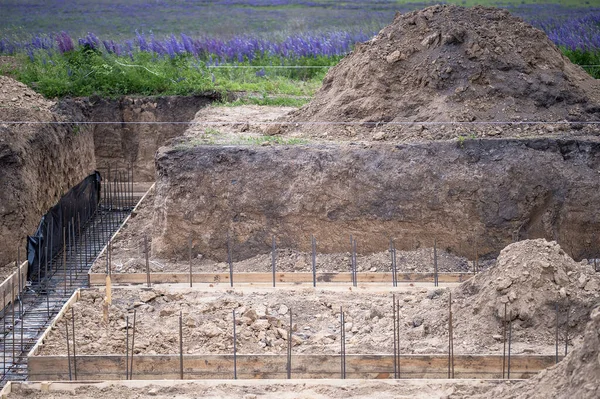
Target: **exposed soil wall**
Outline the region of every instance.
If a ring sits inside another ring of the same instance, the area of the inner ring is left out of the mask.
[[[85,115],[85,120],[92,122],[102,122],[93,126],[93,131],[97,164],[99,169],[116,168],[123,169],[133,163],[134,169],[134,180],[139,181],[155,181],[154,157],[158,148],[171,138],[183,135],[184,131],[189,127],[187,123],[169,124],[156,124],[156,122],[187,122],[192,120],[199,109],[218,99],[218,94],[209,94],[202,96],[186,96],[148,97],[139,98],[123,97],[115,99],[92,98],[69,100],[65,101],[65,106],[72,108],[80,108]]]
[[[415,241],[429,247],[436,237],[447,248],[461,255],[472,257],[475,234],[479,254],[496,253],[515,239],[542,237],[559,241],[566,251],[578,258],[588,255],[599,247],[594,233],[600,227],[599,198],[600,142],[546,139],[478,139],[461,142],[449,141],[410,145],[279,146],[271,147],[228,146],[224,147],[180,145],[159,150],[157,157],[157,179],[152,250],[155,255],[167,257],[187,253],[188,239],[192,237],[193,251],[221,261],[227,257],[227,233],[232,236],[234,260],[245,259],[270,250],[272,235],[276,236],[281,247],[310,251],[310,234],[316,235],[319,253],[348,251],[350,234],[358,239],[358,252],[365,253],[386,250],[390,237],[396,237],[397,248],[412,246]]]
[[[81,113],[64,114],[56,111],[52,102],[46,100],[23,85],[9,78],[0,76],[3,92],[0,96],[0,121],[51,122],[55,123],[24,123],[20,124],[0,123],[0,268],[10,262],[14,262],[17,257],[17,248],[21,246],[21,261],[25,256],[25,239],[27,235],[34,233],[42,215],[67,191],[95,169],[94,147],[92,131],[88,127],[67,123],[73,120],[81,120]]]

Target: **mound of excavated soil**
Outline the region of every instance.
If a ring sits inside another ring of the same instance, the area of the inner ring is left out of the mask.
[[[513,339],[520,341],[536,341],[550,344],[555,341],[556,327],[556,303],[559,308],[559,323],[561,346],[567,330],[570,344],[580,339],[592,308],[600,303],[600,276],[593,271],[593,267],[583,262],[578,264],[564,252],[556,242],[549,242],[543,239],[524,241],[512,244],[501,251],[495,265],[465,282],[453,290],[453,297],[455,304],[454,320],[457,325],[454,333],[459,337],[468,335],[468,331],[474,329],[479,332],[476,345],[487,345],[499,340],[498,334],[502,333],[505,303],[507,310],[507,319],[513,319]],[[438,317],[430,318],[439,321],[432,326],[433,331],[446,329],[447,317],[445,309]]]
[[[308,125],[303,127],[309,135],[332,135],[380,140],[385,139],[408,140],[446,139],[459,135],[496,136],[530,136],[536,134],[550,134],[557,129],[567,129],[566,125],[451,125],[432,125],[425,122],[545,121],[600,121],[600,83],[569,61],[542,31],[534,28],[505,10],[482,7],[465,8],[456,6],[439,5],[402,15],[398,14],[394,21],[369,42],[360,45],[327,74],[322,87],[310,103],[287,117],[287,121],[332,122],[357,122],[357,125],[337,126]],[[360,124],[366,122],[416,122],[410,126],[393,124],[377,126]],[[594,132],[592,127],[578,125],[567,128],[583,129],[580,133]]]
[[[543,371],[531,379],[511,387],[500,386],[481,397],[487,398],[492,397],[500,399],[563,398],[594,399],[600,397],[600,306],[592,311],[589,322],[586,328],[582,344],[574,349],[566,358],[555,366]]]
[[[50,110],[54,103],[35,92],[26,85],[8,77],[0,75],[0,112],[1,120],[8,121],[32,120],[27,117],[34,117],[34,120],[43,120],[44,116],[47,120],[51,120]]]

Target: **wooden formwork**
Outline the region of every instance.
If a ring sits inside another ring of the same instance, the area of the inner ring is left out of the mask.
[[[9,304],[16,298],[19,293],[19,281],[21,285],[21,288],[25,287],[27,279],[28,267],[29,265],[27,261],[25,261],[9,276],[0,284],[0,306],[3,306],[4,303]]]
[[[264,284],[269,284],[273,282],[273,274],[253,272],[238,273],[234,272],[233,277],[234,284],[238,283],[247,284],[251,283]],[[297,284],[313,282],[313,274],[308,272],[275,272],[275,283],[290,283]],[[157,273],[151,272],[150,277],[151,284],[172,283],[190,283],[190,273]],[[316,284],[327,283],[352,283],[352,272],[316,272]],[[230,273],[192,273],[192,283],[230,284]],[[357,283],[387,283],[391,286],[393,281],[391,272],[363,272],[357,274]],[[111,282],[115,284],[147,284],[147,277],[146,273],[112,273]],[[397,273],[398,283],[434,282],[434,273]],[[458,283],[468,280],[474,273],[438,273],[438,279],[439,283]],[[106,282],[106,273],[90,273],[88,273],[89,286],[104,286]]]
[[[234,379],[234,354],[210,354],[208,355],[183,355],[183,379]],[[287,354],[238,354],[236,359],[238,379],[286,379]],[[341,378],[341,356],[334,354],[298,354],[291,357],[291,376],[295,379],[332,379]],[[79,380],[113,380],[126,379],[126,355],[84,355],[77,357],[77,374]],[[393,354],[346,354],[346,378],[357,379],[385,379],[394,378]],[[474,354],[476,355],[454,355],[454,377],[462,379],[493,379],[502,378],[503,355]],[[418,355],[403,355],[400,359],[400,377],[412,379],[439,379],[448,378],[448,356],[444,354],[420,354]],[[180,355],[173,355],[135,355],[133,362],[133,379],[140,380],[167,379],[180,379]],[[28,356],[28,373],[30,381],[69,380],[69,367],[67,355],[51,356]],[[528,378],[555,363],[554,355],[515,355],[510,357],[511,378]]]

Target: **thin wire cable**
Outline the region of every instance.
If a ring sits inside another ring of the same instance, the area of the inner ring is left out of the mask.
[[[278,66],[274,65],[262,65],[257,66],[253,65],[208,65],[205,67],[210,68],[237,69],[238,68],[242,69],[244,68],[251,69],[255,69],[259,68],[261,69],[265,68],[276,69],[316,69],[327,68],[331,68],[334,66],[317,66],[289,65],[282,65]]]
[[[484,125],[538,125],[543,124],[566,125],[599,125],[600,121],[463,121],[387,121],[292,121],[274,121],[256,122],[263,125],[371,125],[375,126],[394,125],[465,125],[469,126]],[[58,125],[66,124],[95,125],[108,125],[112,124],[125,125],[204,125],[208,124],[223,125],[231,125],[244,124],[248,122],[247,120],[241,120],[239,121],[149,121],[145,122],[135,121],[0,121],[0,124],[15,125],[22,124],[41,125],[39,124]]]

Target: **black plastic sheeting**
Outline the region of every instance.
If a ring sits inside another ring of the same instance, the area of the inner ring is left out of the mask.
[[[45,275],[46,269],[51,270],[51,260],[66,246],[68,247],[77,234],[93,216],[97,209],[100,200],[102,179],[99,172],[96,171],[66,193],[55,206],[50,209],[42,218],[35,234],[27,237],[27,257],[29,265],[28,274],[28,280],[41,279]]]

